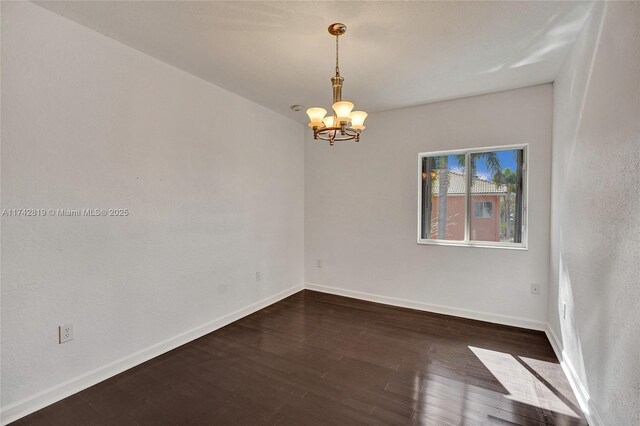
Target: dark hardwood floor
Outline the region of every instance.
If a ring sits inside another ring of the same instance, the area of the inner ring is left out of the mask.
[[[305,290],[214,332],[19,420],[14,425],[221,425],[236,424],[307,425],[320,424],[347,425],[368,424],[487,425],[587,425],[544,333],[377,304]]]

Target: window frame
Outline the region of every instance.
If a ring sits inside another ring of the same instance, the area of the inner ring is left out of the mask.
[[[417,244],[422,245],[457,246],[462,247],[493,248],[523,250],[528,250],[528,170],[530,166],[529,152],[529,144],[514,144],[510,145],[491,146],[474,148],[427,152],[418,153],[418,174],[417,233]],[[475,241],[470,239],[470,230],[472,210],[470,193],[471,185],[471,180],[469,164],[471,154],[487,152],[518,150],[523,150],[522,171],[522,206],[521,243],[490,241]],[[465,231],[463,240],[422,239],[422,206],[423,202],[422,191],[422,166],[423,158],[428,157],[456,155],[465,154],[466,161],[465,174],[466,189],[465,196]]]

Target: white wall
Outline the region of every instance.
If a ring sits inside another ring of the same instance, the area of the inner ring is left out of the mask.
[[[325,142],[308,140],[305,146],[305,282],[334,288],[316,287],[325,290],[436,311],[541,329],[546,322],[549,254],[549,229],[552,104],[552,85],[542,85],[528,88],[370,115],[361,144],[345,143],[331,147]],[[529,251],[499,249],[420,245],[416,244],[418,175],[418,152],[529,143]],[[540,285],[540,296],[530,295],[531,282]],[[322,260],[322,268],[317,267],[317,259]]]
[[[68,380],[80,377],[78,384],[98,377],[103,366],[160,343],[159,347],[128,360],[133,362],[220,324],[214,320],[303,284],[304,193],[303,126],[280,115],[132,49],[28,2],[2,2],[2,208],[129,208],[129,217],[2,217],[2,396],[3,420],[65,391],[45,392]],[[60,345],[57,341],[58,324],[74,323],[76,340]],[[256,283],[255,272],[262,271],[262,281]],[[170,338],[192,330],[176,340]]]
[[[640,135],[640,2],[612,2],[596,5],[589,23],[583,30],[555,83],[554,108],[551,262],[549,322],[573,380],[579,383],[579,394],[587,404],[593,424],[622,425],[640,424],[640,309]],[[563,302],[567,305],[566,318],[563,318]]]

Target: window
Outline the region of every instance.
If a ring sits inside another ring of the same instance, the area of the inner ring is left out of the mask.
[[[475,217],[478,218],[491,218],[492,216],[493,204],[491,201],[478,201],[480,202],[475,202]]]
[[[437,153],[419,153],[420,180],[419,205],[418,243],[494,247],[526,248],[526,163],[527,145],[460,150]]]

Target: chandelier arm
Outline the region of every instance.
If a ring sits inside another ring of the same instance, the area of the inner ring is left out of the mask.
[[[330,127],[318,129],[314,135],[316,140],[329,141],[332,146],[334,142],[336,142],[355,140],[359,142],[360,131],[350,128],[346,128],[344,134],[341,133],[341,127]]]
[[[359,136],[349,136],[351,137],[341,138],[337,138],[331,139],[328,137],[324,138],[319,136],[317,140],[327,141],[332,142],[330,141],[337,142],[350,141],[355,140],[359,142]]]

